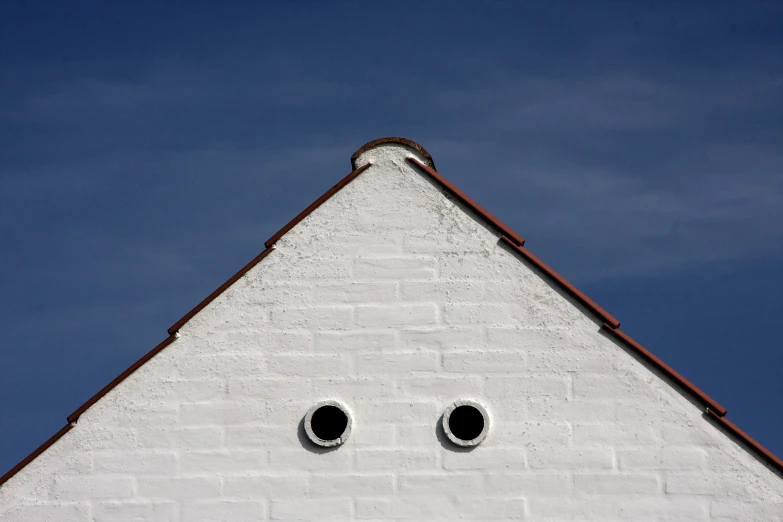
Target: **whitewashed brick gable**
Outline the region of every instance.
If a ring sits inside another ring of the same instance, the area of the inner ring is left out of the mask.
[[[427,159],[409,147],[389,142],[364,151],[356,165],[373,164],[278,240],[273,251],[179,329],[179,337],[84,412],[70,431],[0,487],[0,521],[9,522],[340,520],[754,520],[783,520],[783,481],[773,468],[721,431],[695,402],[601,329],[602,322],[501,241],[497,230],[404,160],[408,157]],[[337,449],[315,448],[305,437],[301,422],[309,407],[324,399],[337,399],[352,411],[354,426],[349,440]],[[488,438],[469,452],[449,443],[438,424],[445,407],[465,397],[483,404],[492,418]]]

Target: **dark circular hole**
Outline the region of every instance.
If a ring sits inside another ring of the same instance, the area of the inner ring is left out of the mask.
[[[337,407],[330,405],[326,405],[317,409],[313,414],[311,418],[311,428],[314,434],[319,438],[323,440],[330,441],[339,438],[344,432],[348,424],[348,417],[342,410]]]
[[[482,432],[484,428],[484,419],[482,414],[477,408],[467,405],[462,405],[454,409],[450,414],[448,423],[449,428],[453,435],[462,440],[467,441],[477,438]]]

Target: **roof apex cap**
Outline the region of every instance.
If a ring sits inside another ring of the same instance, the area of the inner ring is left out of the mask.
[[[371,149],[386,144],[397,144],[402,145],[414,152],[418,155],[423,163],[435,169],[434,161],[429,153],[419,144],[411,140],[400,137],[384,137],[368,142],[358,149],[351,157],[351,166],[354,171],[357,167],[357,161],[360,156]]]

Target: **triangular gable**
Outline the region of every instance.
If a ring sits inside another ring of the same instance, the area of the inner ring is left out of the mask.
[[[373,165],[369,163],[357,167],[357,159],[365,152],[377,146],[388,143],[399,144],[416,151],[423,158],[424,163],[410,156],[408,162],[482,219],[499,233],[501,241],[547,277],[554,284],[602,321],[604,330],[634,353],[668,378],[670,382],[704,408],[706,414],[741,444],[753,451],[770,464],[779,472],[783,473],[783,461],[745,433],[725,417],[726,409],[621,330],[619,321],[525,248],[525,240],[448,181],[436,170],[430,154],[418,144],[405,138],[389,137],[368,142],[351,156],[352,171],[265,242],[266,249],[257,256],[169,328],[167,338],[123,372],[67,417],[68,424],[0,478],[0,486],[32,461],[76,425],[80,416],[116,386],[175,340],[180,328],[266,257],[275,247],[275,243],[318,207]]]

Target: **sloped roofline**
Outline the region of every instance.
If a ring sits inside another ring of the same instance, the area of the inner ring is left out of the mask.
[[[266,249],[247,264],[168,329],[169,336],[113,380],[67,417],[67,424],[54,435],[0,478],[0,486],[40,455],[73,427],[84,412],[145,363],[178,338],[180,328],[274,250],[277,241],[314,210],[370,167],[370,163],[356,169],[356,161],[362,153],[377,146],[391,143],[403,145],[419,152],[424,159],[423,163],[414,158],[407,158],[408,163],[437,183],[501,234],[500,240],[546,276],[553,283],[604,322],[602,328],[670,379],[694,400],[705,408],[705,414],[725,430],[769,462],[778,472],[783,473],[783,461],[739,428],[725,417],[727,410],[704,392],[620,329],[620,322],[559,274],[524,247],[525,240],[452,184],[436,171],[431,155],[420,145],[408,139],[396,137],[385,137],[366,143],[351,156],[352,171],[272,236],[264,244]]]

